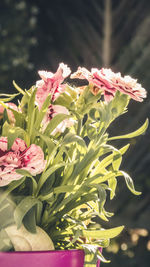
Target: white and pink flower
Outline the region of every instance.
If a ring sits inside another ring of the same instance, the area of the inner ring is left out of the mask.
[[[90,86],[91,84],[90,88],[93,94],[96,95],[100,92],[104,94],[104,98],[106,102],[109,102],[114,96],[117,90],[121,91],[123,93],[128,95],[135,100],[141,102],[146,96],[146,90],[143,88],[141,86],[137,81],[138,80],[133,79],[129,76],[126,76],[122,77],[120,73],[115,73],[110,69],[103,68],[99,70],[95,68],[92,68],[90,73],[87,69],[79,67],[77,71],[73,75],[72,73],[71,78],[88,79]]]
[[[67,108],[63,106],[59,105],[50,105],[46,114],[45,117],[42,122],[43,128],[44,131],[45,129],[52,118],[56,116],[58,114],[64,114],[69,115],[69,112]],[[65,131],[65,129],[69,127],[69,128],[76,122],[71,118],[67,119],[66,119],[61,122],[55,129],[51,134],[54,135],[59,132],[61,133]]]
[[[16,138],[11,148],[11,149],[8,150],[8,144],[7,137],[0,137],[0,187],[6,185],[15,180],[19,180],[24,176],[21,174],[16,173],[16,170],[19,169],[27,170],[28,171],[34,176],[40,173],[44,170],[46,163],[44,159],[44,154],[41,148],[38,146],[34,144],[27,148],[27,146],[25,142],[21,139],[20,138]]]
[[[41,78],[41,80],[37,81],[36,84],[37,89],[36,98],[38,105],[40,110],[42,106],[48,95],[51,94],[52,101],[55,101],[59,96],[62,92],[64,92],[66,84],[62,84],[65,78],[68,77],[71,72],[70,68],[66,65],[64,63],[60,63],[58,68],[55,74],[51,72],[44,71],[40,71],[38,72]]]
[[[7,109],[8,118],[11,124],[14,124],[15,122],[15,118],[13,112],[11,110]],[[10,103],[5,103],[6,109],[7,107],[12,109],[16,111],[18,111],[18,107],[13,103],[9,102]],[[4,118],[3,117],[4,109],[5,109],[3,105],[0,104],[0,119]]]

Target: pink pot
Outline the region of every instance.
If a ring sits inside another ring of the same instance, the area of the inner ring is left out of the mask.
[[[84,265],[84,251],[82,250],[62,250],[58,251],[41,251],[21,252],[0,252],[0,267],[60,267],[58,266],[65,267],[83,267]]]

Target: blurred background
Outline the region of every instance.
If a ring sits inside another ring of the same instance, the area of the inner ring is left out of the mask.
[[[142,125],[147,117],[149,117],[150,107],[150,74],[150,1],[145,0],[56,0],[0,0],[0,92],[10,93],[15,91],[12,85],[12,80],[14,80],[23,88],[28,88],[38,80],[37,70],[47,70],[55,72],[60,62],[67,63],[74,72],[79,65],[88,68],[94,67],[101,68],[102,66],[111,67],[113,71],[120,72],[124,75],[130,74],[133,78],[137,78],[138,80],[148,92],[148,96],[144,103],[136,103],[131,100],[129,107],[129,112],[120,118],[111,126],[109,131],[111,135],[118,135],[133,131]],[[110,267],[123,267],[128,266],[137,267],[141,266],[148,267],[150,260],[150,144],[150,129],[148,129],[145,135],[129,141],[131,145],[129,150],[122,164],[122,169],[129,173],[134,180],[136,189],[142,191],[142,195],[138,197],[133,195],[126,189],[124,180],[120,180],[118,193],[113,201],[107,203],[107,209],[115,213],[108,224],[100,222],[104,227],[117,226],[125,224],[126,228],[122,234],[116,239],[112,241],[110,247],[104,250],[104,256],[111,260]],[[120,148],[125,142],[113,143]]]

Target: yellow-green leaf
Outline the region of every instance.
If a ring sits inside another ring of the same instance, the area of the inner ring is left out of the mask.
[[[105,230],[82,230],[83,236],[87,237],[88,238],[102,239],[113,238],[117,236],[121,233],[124,228],[124,226],[120,226],[118,227],[117,227]]]
[[[131,138],[136,137],[142,134],[146,131],[147,128],[149,123],[148,119],[146,119],[145,123],[137,130],[131,133],[124,135],[112,137],[109,138],[108,141],[112,140],[123,139]]]

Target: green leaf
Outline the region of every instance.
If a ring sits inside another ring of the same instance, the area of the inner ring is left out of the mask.
[[[110,260],[106,260],[100,251],[98,249],[98,254],[97,252],[98,256],[97,254],[97,259],[105,263],[110,263]]]
[[[70,108],[70,106],[73,101],[72,97],[66,92],[65,92],[61,94],[60,95],[55,102],[56,105],[61,105],[67,107],[65,108]]]
[[[63,140],[62,145],[67,145],[71,143],[75,143],[74,142],[79,144],[80,145],[84,147],[86,147],[85,141],[79,136],[75,134],[71,133],[67,133],[69,134],[66,134]]]
[[[73,98],[71,99],[75,99],[75,101],[78,95],[78,91],[72,87],[68,85],[65,87],[65,92],[69,93],[69,95]]]
[[[70,200],[71,202],[74,197],[74,195],[73,194],[69,194],[69,196],[68,196],[64,199],[57,205],[55,209],[55,213],[56,213],[64,206],[68,206],[68,202],[69,204]]]
[[[114,176],[113,178],[108,179],[108,185],[111,190],[110,193],[110,199],[112,200],[114,198],[115,194],[115,192],[117,184],[117,180]]]
[[[41,220],[43,209],[43,204],[41,201],[37,203],[36,212],[36,219],[37,225],[40,225],[41,224]]]
[[[103,211],[100,215],[99,210],[99,205],[98,200],[96,201],[91,201],[87,203],[89,207],[93,210],[94,210],[94,214],[95,214],[101,218],[102,220],[107,221],[108,221],[107,217],[103,214]]]
[[[21,174],[26,177],[27,176],[33,178],[30,172],[24,169],[16,169],[16,172],[20,174]]]
[[[17,228],[21,228],[20,227],[22,223],[22,221],[24,217],[31,208],[36,205],[40,202],[39,200],[31,196],[28,196],[24,198],[19,204],[16,208],[14,212],[14,218],[17,225]]]
[[[74,191],[79,191],[77,190],[81,187],[78,185],[63,185],[65,186],[61,186],[54,188],[54,193],[58,193],[56,194],[62,193],[66,193],[66,192],[70,193]]]
[[[68,108],[69,108],[73,105],[71,104],[74,103],[74,99],[76,101],[78,93],[77,90],[76,90],[72,87],[67,85],[65,88],[65,92],[61,93],[59,97],[55,100],[55,104],[64,106]]]
[[[13,144],[15,139],[19,137],[19,138],[24,139],[24,137],[26,133],[25,132],[22,128],[18,127],[12,126],[9,124],[8,123],[6,120],[3,126],[2,132],[2,136],[7,136],[8,142],[8,149],[10,149],[11,148]]]
[[[50,121],[46,128],[44,132],[45,135],[50,135],[55,129],[62,121],[71,117],[70,115],[63,114],[59,113],[61,114],[58,114],[54,117]]]
[[[53,173],[58,169],[65,166],[67,164],[64,162],[62,163],[56,164],[56,165],[51,167],[44,172],[43,173],[40,178],[38,183],[37,194],[38,194],[41,188],[51,174]]]
[[[119,171],[117,175],[118,176],[123,176],[125,179],[127,186],[131,192],[135,195],[139,195],[142,193],[137,191],[136,191],[134,187],[134,184],[132,179],[127,173],[123,171]]]
[[[118,150],[112,147],[112,149],[114,149],[114,153],[111,154],[103,159],[97,166],[94,171],[94,174],[96,174],[100,172],[101,170],[105,168],[111,164],[114,164],[114,168],[116,168],[116,169],[120,166],[121,160],[121,155],[122,155],[126,152],[130,145],[128,145],[130,144],[126,145],[119,150]],[[117,157],[115,156],[118,155]],[[114,162],[112,161],[115,160]]]
[[[131,133],[124,135],[112,137],[109,138],[108,141],[120,139],[124,139],[133,138],[138,136],[144,133],[148,127],[149,122],[147,118],[145,122],[138,130],[137,130]]]
[[[112,164],[114,171],[117,171],[119,168],[121,164],[122,160],[122,156],[120,152],[121,151],[114,151],[113,154],[113,159]]]
[[[95,193],[89,193],[81,196],[81,193],[78,192],[71,197],[69,195],[68,199],[71,201],[66,201],[67,203],[67,205],[65,206],[64,205],[64,203],[59,206],[63,206],[64,206],[64,207],[64,209],[63,209],[55,214],[55,215],[58,219],[61,218],[62,218],[62,216],[66,214],[76,208],[89,201],[93,200],[97,200],[97,197]],[[65,200],[67,200],[67,197],[64,201],[65,203]],[[56,210],[55,211],[56,213]]]
[[[122,156],[123,155],[124,155],[130,146],[130,144],[128,144],[126,145],[119,150]]]
[[[98,153],[98,150],[95,150],[91,148],[84,156],[82,160],[78,162],[77,163],[75,166],[71,179],[72,179],[72,181],[80,174],[81,174],[82,171],[92,163],[93,163],[94,160]]]
[[[15,97],[19,95],[19,93],[15,94],[0,94],[0,102],[9,102],[15,98]]]
[[[126,112],[126,109],[128,105],[130,99],[128,95],[122,94],[121,92],[117,91],[114,98],[113,99],[109,104],[110,104],[111,115],[112,119],[110,120],[113,120],[122,114]]]
[[[12,191],[18,187],[24,182],[25,178],[24,177],[19,180],[15,181],[13,181],[11,182],[6,189],[0,196],[0,200],[1,204],[2,202]]]
[[[18,173],[24,176],[25,177],[27,177],[31,179],[33,184],[33,194],[36,192],[37,188],[37,182],[36,181],[30,173],[31,172],[26,171],[28,170],[21,169],[17,169],[16,172],[17,173]]]
[[[33,207],[28,211],[24,217],[23,222],[24,225],[27,230],[32,233],[36,233],[36,223],[35,210],[35,206]]]
[[[97,188],[98,194],[98,199],[99,213],[102,213],[102,210],[104,205],[106,201],[106,191],[105,190],[101,185],[97,184],[92,184],[92,189],[93,187]]]
[[[97,134],[97,127],[93,124],[86,123],[87,136],[88,136],[90,140],[92,140],[96,138]]]
[[[7,111],[7,109],[5,107],[3,114],[3,122],[4,124],[6,120],[8,124],[10,123]]]
[[[25,95],[25,92],[18,86],[14,80],[13,79],[13,84],[14,86],[19,92],[20,93],[23,95]]]
[[[98,258],[101,262],[108,263],[111,261],[106,260],[102,254],[99,250],[100,244],[99,246],[96,244],[83,244],[82,247],[84,248],[85,252],[85,267],[93,267],[97,266],[97,262]]]
[[[37,131],[38,129],[39,131],[40,125],[44,117],[51,102],[51,95],[49,95],[44,102],[41,109],[40,110],[37,117],[35,122],[34,127]]]
[[[51,155],[53,150],[55,149],[56,152],[57,146],[49,136],[42,134],[38,132],[37,131],[37,136],[41,136],[39,137],[46,143],[48,150],[49,157]],[[55,156],[55,153],[54,154]]]
[[[27,130],[29,134],[30,138],[31,137],[34,130],[34,126],[35,114],[36,109],[39,109],[36,107],[35,109],[35,103],[36,89],[33,89],[33,91],[30,97],[28,104],[27,119],[28,117],[27,124]]]
[[[15,126],[17,126],[23,128],[24,128],[26,121],[25,123],[25,118],[24,114],[13,109],[9,107],[7,108],[10,110],[11,110],[15,118]]]
[[[106,230],[101,230],[103,229],[99,230],[82,230],[83,237],[84,236],[88,238],[102,239],[106,239],[113,238],[117,236],[121,233],[124,228],[124,226],[119,226],[121,227],[117,227]]]
[[[118,91],[113,99],[113,100],[108,103],[101,101],[95,105],[89,114],[92,119],[92,121],[98,121],[99,123],[98,131],[100,135],[103,135],[110,124],[113,120],[122,114],[126,111],[126,107],[128,104],[129,99],[127,95],[124,95],[119,92]]]
[[[99,184],[107,181],[107,180],[112,178],[116,176],[116,172],[108,171],[110,172],[106,172],[106,174],[102,174],[100,173],[88,178],[85,182],[84,184],[91,183],[91,184],[94,183],[99,183]]]

